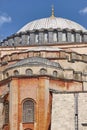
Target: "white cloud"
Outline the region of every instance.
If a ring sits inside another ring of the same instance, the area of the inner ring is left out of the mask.
[[[83,8],[83,9],[78,12],[82,14],[87,14],[87,7]]]
[[[5,13],[0,12],[0,26],[1,26],[5,23],[10,23],[12,20],[12,18]]]

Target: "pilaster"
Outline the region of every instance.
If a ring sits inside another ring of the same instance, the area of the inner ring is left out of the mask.
[[[9,107],[10,111],[9,109],[10,117],[10,130],[18,130],[18,124],[19,126],[18,121],[18,83],[17,79],[16,79],[12,80],[12,81],[10,85],[10,100],[9,98],[10,105]]]
[[[38,102],[38,115],[37,126],[37,130],[48,130],[49,124],[48,116],[49,110],[49,79],[45,77],[41,77],[43,78],[39,78],[38,94],[38,100],[37,98]]]

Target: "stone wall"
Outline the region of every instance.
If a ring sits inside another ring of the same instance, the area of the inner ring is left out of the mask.
[[[51,130],[75,130],[74,119],[74,98],[73,94],[53,94],[53,98],[52,109],[52,115],[51,119],[52,117],[51,126]]]
[[[51,119],[52,117],[51,124],[51,130],[60,130],[58,129],[65,130],[86,130],[87,128],[87,115],[86,117],[87,113],[87,92],[83,93],[69,93],[63,94],[61,93],[53,94],[52,109],[52,114]]]

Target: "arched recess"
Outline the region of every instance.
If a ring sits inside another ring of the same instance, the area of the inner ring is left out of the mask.
[[[40,74],[43,75],[47,74],[47,70],[43,68],[41,69],[40,70]]]
[[[19,71],[18,70],[14,70],[14,74],[15,76],[19,75]]]
[[[56,77],[57,77],[58,74],[57,71],[53,71],[53,76]]]
[[[32,69],[26,69],[26,73],[25,71],[26,75],[32,75],[33,73]]]
[[[34,110],[35,112],[35,104],[34,100],[30,99],[25,99],[22,103],[22,119],[23,123],[34,123],[34,119],[35,115],[33,114],[35,114]]]

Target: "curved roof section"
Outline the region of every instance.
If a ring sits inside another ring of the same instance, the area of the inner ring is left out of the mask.
[[[23,32],[35,30],[46,29],[51,29],[49,28],[56,29],[58,28],[63,29],[67,29],[65,28],[72,30],[73,29],[77,31],[82,30],[80,31],[86,32],[87,31],[84,27],[77,23],[67,19],[56,17],[51,17],[47,18],[44,18],[30,22],[23,27],[18,31],[18,33],[21,32]]]
[[[9,67],[5,70],[9,69],[13,69],[12,68],[23,66],[26,65],[34,65],[32,66],[36,65],[34,66],[42,64],[49,66],[56,67],[61,69],[61,67],[59,63],[51,61],[45,58],[39,57],[30,57],[25,59],[24,59],[20,61],[18,61],[18,62],[11,65],[9,65]]]

